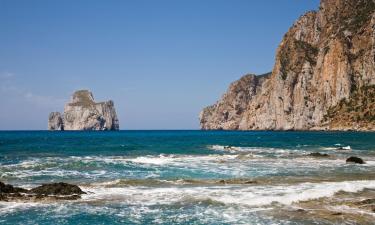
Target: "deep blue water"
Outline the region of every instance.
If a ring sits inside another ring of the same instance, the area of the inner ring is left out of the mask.
[[[311,224],[311,217],[304,220],[282,219],[273,214],[274,210],[292,206],[299,201],[321,197],[331,197],[323,191],[329,190],[334,194],[341,190],[352,192],[375,188],[375,133],[341,132],[272,132],[260,131],[256,132],[228,131],[144,131],[88,132],[9,131],[1,131],[0,136],[0,181],[18,186],[31,187],[44,183],[62,181],[77,184],[90,193],[77,201],[46,203],[0,203],[0,223],[9,224],[19,223],[26,224],[193,224],[246,224],[250,223],[269,224],[275,223],[286,224]],[[345,159],[350,156],[358,156],[367,161],[365,165],[345,164]],[[313,152],[319,152],[332,155],[328,158],[314,158],[306,155]],[[260,181],[254,185],[245,184],[247,180]],[[350,150],[340,150],[339,147],[350,147]],[[317,194],[312,190],[323,190]],[[299,196],[291,195],[300,192]]]

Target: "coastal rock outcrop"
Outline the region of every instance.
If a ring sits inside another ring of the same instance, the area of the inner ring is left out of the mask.
[[[310,153],[306,156],[315,157],[329,157],[329,155],[325,153],[313,152],[314,153]]]
[[[285,35],[277,50],[275,64],[271,74],[263,77],[247,75],[232,84],[220,100],[215,104],[204,109],[200,114],[200,125],[202,129],[249,130],[375,130],[375,5],[375,0],[321,0],[319,10],[308,12],[297,20]]]
[[[81,190],[77,185],[74,185],[66,183],[61,182],[59,183],[44,184],[42,185],[37,187],[30,190],[29,192],[32,193],[42,195],[76,195],[87,194]]]
[[[15,187],[11,185],[0,182],[0,201],[22,201],[26,202],[31,201],[43,201],[66,200],[75,200],[80,199],[82,194],[87,194],[81,190],[81,188],[76,185],[61,182],[59,183],[44,184],[35,188],[28,190],[23,188]]]
[[[261,87],[263,83],[271,74],[269,73],[263,75],[257,76],[253,74],[249,74],[244,76],[239,80],[234,82],[230,85],[228,90],[219,101],[215,104],[211,106],[207,107],[202,111],[200,115],[201,121],[201,129],[228,129],[233,130],[239,128],[239,124],[245,111],[253,98],[261,91]]]
[[[64,130],[63,122],[63,118],[60,112],[52,112],[51,114],[50,112],[48,123],[48,130]]]
[[[52,112],[49,116],[48,129],[51,130],[119,130],[119,123],[115,109],[114,104],[112,100],[109,101],[96,103],[91,92],[87,90],[79,90],[74,93],[70,102],[65,105],[64,111],[63,115],[57,112]]]

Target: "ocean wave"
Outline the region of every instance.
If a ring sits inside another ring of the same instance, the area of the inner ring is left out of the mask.
[[[249,220],[268,224],[266,217],[278,212],[281,208],[284,213],[288,213],[286,209],[292,207],[299,207],[301,203],[312,200],[320,201],[321,198],[335,199],[339,193],[360,193],[363,189],[375,189],[375,180],[362,180],[357,181],[323,182],[315,183],[307,182],[290,185],[231,185],[176,187],[151,187],[147,188],[142,186],[117,187],[97,186],[81,186],[81,188],[89,194],[83,195],[81,199],[73,202],[69,201],[54,203],[28,203],[10,202],[0,203],[0,215],[4,218],[13,213],[41,213],[45,218],[74,220],[75,215],[89,216],[94,215],[102,215],[114,220],[132,223],[148,222],[142,218],[153,218],[153,222],[158,221],[162,223],[192,222],[193,217],[200,223],[206,222],[210,224],[216,224],[223,221],[230,224],[235,223],[247,224]],[[324,210],[328,210],[359,214],[369,214],[370,211],[353,209],[343,206],[333,206]],[[171,219],[170,215],[178,215],[178,218]],[[286,208],[282,206],[291,206]],[[119,180],[117,182],[125,182]]]
[[[253,179],[242,178],[224,179],[154,179],[117,179],[113,181],[109,181],[89,184],[89,186],[106,187],[121,187],[138,186],[149,187],[184,186],[190,186],[194,185],[195,186],[202,185],[206,186],[213,185],[228,185],[232,184],[253,185],[258,183]]]
[[[234,153],[239,152],[247,152],[270,153],[285,153],[298,152],[302,153],[304,152],[303,150],[285,149],[276,148],[258,147],[240,147],[234,146],[216,145],[211,145],[207,146],[208,149],[220,151],[225,151]]]
[[[26,202],[6,202],[0,201],[0,215],[3,216],[7,214],[10,214],[16,211],[22,210],[26,210],[32,208],[49,205],[44,203],[40,203],[30,202],[32,203]]]
[[[182,204],[187,201],[190,202],[200,202],[230,205],[243,205],[255,207],[265,206],[275,204],[290,205],[294,203],[326,197],[331,197],[336,193],[342,191],[354,193],[362,190],[366,188],[375,188],[375,180],[364,180],[362,181],[326,182],[316,183],[303,183],[295,185],[279,185],[273,186],[269,185],[259,186],[240,186],[236,185],[201,187],[166,187],[158,188],[124,187],[121,188],[117,187],[110,188],[100,187],[87,187],[82,189],[90,194],[83,196],[84,201],[116,201],[123,202],[127,204],[152,205],[159,205]]]
[[[335,143],[335,147],[321,147],[322,150],[331,151],[336,151],[340,152],[345,151],[352,151],[352,150],[351,146],[347,145],[349,146],[344,146],[336,144]]]
[[[245,207],[226,207],[222,203],[213,201],[209,199],[203,199],[199,202],[187,198],[179,204],[173,205],[167,205],[163,207],[156,207],[145,205],[135,205],[123,203],[107,204],[102,204],[99,202],[88,202],[82,201],[74,203],[67,202],[63,202],[55,204],[38,204],[15,203],[11,202],[7,203],[8,207],[4,207],[0,204],[0,224],[5,219],[22,214],[22,219],[17,223],[22,223],[26,220],[35,223],[45,223],[46,220],[51,221],[62,221],[65,223],[79,223],[79,217],[100,218],[113,223],[126,224],[207,224],[248,224],[249,220],[259,223],[264,223],[269,224],[273,218],[265,215],[260,216],[256,213],[269,210],[272,208],[258,207],[251,208]],[[6,215],[14,213],[13,215]]]
[[[6,165],[0,165],[0,178],[4,180],[46,179],[68,179],[81,180],[85,179],[83,182],[100,179],[110,180],[117,179],[151,178],[170,177],[181,177],[189,179],[209,177],[213,178],[250,177],[255,177],[280,174],[284,176],[288,174],[301,175],[321,171],[325,174],[330,172],[359,171],[372,171],[375,163],[375,158],[370,156],[362,157],[367,164],[359,165],[346,164],[346,160],[347,156],[338,155],[331,157],[310,157],[305,154],[292,155],[289,157],[270,157],[259,155],[253,152],[238,152],[234,154],[185,155],[171,154],[149,155],[135,157],[123,156],[91,156],[79,157],[80,156],[64,157],[30,158],[14,164]]]

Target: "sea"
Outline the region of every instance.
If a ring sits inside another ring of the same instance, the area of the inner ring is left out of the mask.
[[[375,133],[362,132],[230,131],[204,131],[194,130],[164,131],[53,132],[43,131],[0,131],[0,181],[20,187],[31,188],[45,183],[64,182],[78,185],[86,193],[79,200],[48,202],[0,202],[0,224],[182,224],[375,224]],[[363,164],[346,163],[346,159],[351,156],[361,157],[367,163]],[[308,155],[317,152],[329,155],[319,157]]]

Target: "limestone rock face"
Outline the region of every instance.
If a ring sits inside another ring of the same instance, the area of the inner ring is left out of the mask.
[[[74,93],[72,97],[70,102],[65,105],[64,112],[62,116],[56,113],[51,113],[49,120],[49,124],[52,124],[49,127],[50,130],[119,130],[119,123],[114,106],[113,100],[108,101],[104,102],[96,103],[91,92],[87,90],[79,90]],[[51,129],[53,128],[57,128],[55,121],[61,118],[62,124],[62,129]]]
[[[63,121],[63,120],[62,116],[60,112],[51,112],[49,116],[48,126],[48,130],[64,130]]]
[[[267,74],[260,76],[250,74],[244,76],[237,81],[233,82],[230,86],[228,90],[217,103],[204,109],[201,113],[200,117],[201,119],[201,124],[203,129],[228,129],[233,130],[239,128],[239,123],[242,118],[243,113],[247,110],[247,106],[255,95],[261,91],[260,87],[270,74]]]
[[[252,79],[240,78],[239,90],[233,91],[231,86],[228,91],[218,103],[203,110],[200,115],[201,129],[277,130],[327,130],[375,130],[375,124],[375,14],[375,0],[321,0],[319,11],[307,13],[298,19],[285,35],[277,50],[275,64],[271,75],[262,78],[262,82],[257,82],[256,78]],[[251,97],[245,97],[243,101],[238,97],[238,93],[246,93],[256,86],[256,91],[251,93]],[[242,110],[232,110],[236,106]]]

